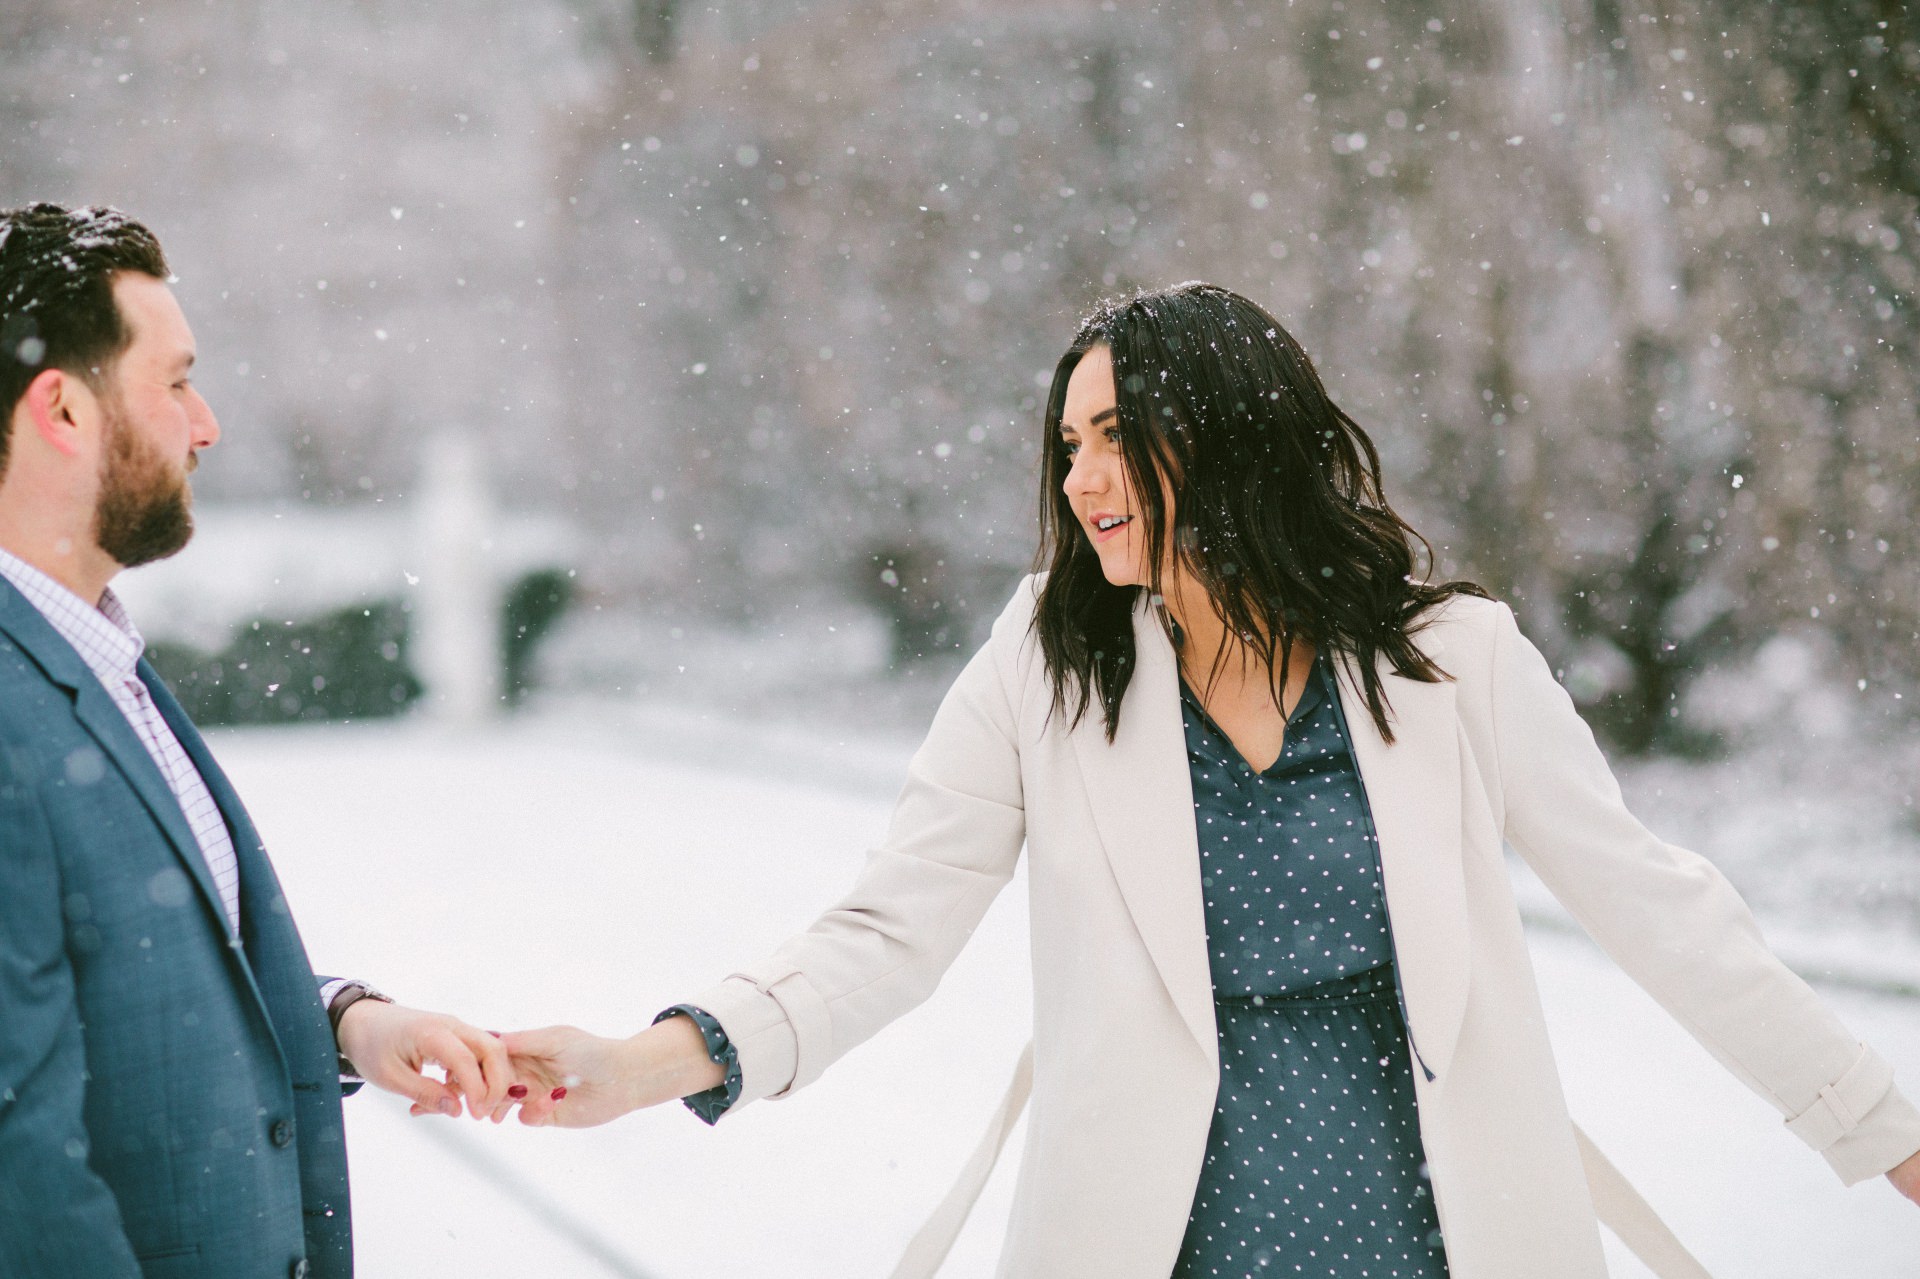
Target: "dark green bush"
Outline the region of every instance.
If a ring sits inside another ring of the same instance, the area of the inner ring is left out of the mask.
[[[309,619],[254,619],[244,623],[224,650],[211,653],[168,640],[150,643],[146,655],[197,724],[210,726],[375,718],[397,715],[422,695],[423,685],[408,661],[410,607],[399,599],[341,608]],[[503,699],[517,705],[527,691],[534,652],[572,602],[572,579],[565,570],[545,569],[522,575],[505,593],[500,614]]]
[[[557,569],[545,569],[530,573],[518,580],[508,592],[502,609],[500,650],[503,668],[503,696],[509,705],[518,704],[527,692],[532,659],[539,642],[559,620],[572,601],[572,579],[570,573]]]
[[[398,600],[384,600],[369,605],[344,608],[310,619],[289,621],[260,618],[242,625],[232,642],[220,653],[206,653],[185,645],[161,641],[148,645],[147,656],[196,722],[203,725],[265,724],[389,716],[399,713],[422,693],[422,684],[407,663],[407,607]]]

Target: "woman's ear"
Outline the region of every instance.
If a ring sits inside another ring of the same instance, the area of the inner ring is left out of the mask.
[[[65,456],[73,456],[81,451],[84,424],[98,414],[98,402],[83,380],[57,368],[42,370],[29,384],[21,400],[35,433],[50,447]]]

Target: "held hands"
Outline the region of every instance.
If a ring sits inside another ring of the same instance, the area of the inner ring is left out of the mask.
[[[338,1048],[367,1082],[412,1100],[411,1114],[459,1115],[463,1096],[472,1116],[481,1119],[508,1102],[514,1075],[506,1050],[498,1038],[452,1017],[370,999],[361,999],[343,1012],[337,1032]],[[429,1065],[438,1065],[446,1074],[444,1083],[422,1072]]]
[[[560,1026],[499,1036],[449,1016],[363,998],[343,1012],[337,1034],[339,1050],[367,1082],[411,1100],[411,1114],[458,1116],[464,1104],[471,1116],[502,1122],[517,1104],[523,1125],[585,1127],[603,1124],[624,1114],[714,1087],[722,1081],[723,1072],[708,1056],[700,1029],[686,1016],[674,1016],[625,1040],[603,1038],[572,1027]],[[444,1070],[444,1082],[424,1072],[430,1065]]]

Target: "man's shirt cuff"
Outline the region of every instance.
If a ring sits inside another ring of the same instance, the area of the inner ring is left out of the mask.
[[[342,979],[336,978],[323,982],[318,993],[323,1009],[330,1009],[334,1000],[349,986],[359,985],[371,987],[370,983],[361,982],[354,979]],[[362,1076],[342,1068],[339,1074],[339,1081],[343,1087],[350,1085],[357,1087],[365,1082]],[[336,1054],[342,1063],[347,1063],[344,1055],[338,1053],[336,1044]]]

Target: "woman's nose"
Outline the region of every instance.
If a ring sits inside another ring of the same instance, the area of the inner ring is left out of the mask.
[[[1106,484],[1104,469],[1091,459],[1084,451],[1074,456],[1063,486],[1067,496],[1090,495],[1104,491]]]

